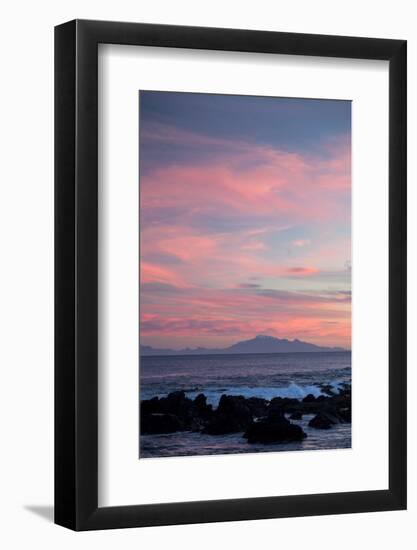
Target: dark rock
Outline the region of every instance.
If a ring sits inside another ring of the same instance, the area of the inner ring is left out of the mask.
[[[331,396],[335,395],[335,392],[333,386],[329,384],[324,384],[326,385],[321,385],[320,388],[322,392],[323,393],[329,396]]]
[[[178,419],[181,425],[181,429],[199,431],[204,427],[211,417],[213,413],[212,405],[207,405],[206,395],[200,394],[193,400],[187,397],[184,391],[177,391],[169,394],[165,397],[161,398],[155,397],[149,400],[145,400],[141,402],[141,417],[152,414],[173,415]],[[145,427],[147,421],[145,418]]]
[[[270,406],[275,407],[281,406],[283,404],[284,400],[284,398],[280,397],[274,397],[274,398],[270,400]]]
[[[336,403],[341,406],[350,406],[351,404],[351,393],[350,391],[342,390],[340,393],[332,398],[333,402]]]
[[[295,409],[294,408],[294,407],[297,408],[299,404],[299,400],[295,398],[284,398],[284,407],[287,411]]]
[[[312,401],[301,401],[299,404],[298,408],[295,410],[298,410],[304,414],[315,414],[319,412],[324,409],[327,405],[326,402],[318,400],[320,399],[316,399]],[[325,398],[326,400],[329,398]]]
[[[322,414],[326,416],[331,423],[336,424],[343,422],[342,419],[338,413],[339,412],[334,409],[327,409],[329,410],[324,410]]]
[[[192,405],[192,401],[186,397],[184,391],[176,391],[171,393],[165,398],[160,400],[163,404],[166,412],[180,416],[186,415]]]
[[[341,408],[338,410],[338,414],[341,418],[343,422],[347,423],[351,423],[351,408],[349,407],[343,407],[345,408]]]
[[[207,424],[202,431],[203,433],[211,435],[221,435],[240,432],[244,429],[240,423],[234,418],[230,416],[215,413],[212,418]]]
[[[316,401],[316,397],[312,394],[309,394],[302,399],[303,403],[315,402]]]
[[[203,431],[203,432],[212,435],[217,435],[244,431],[254,418],[246,399],[242,396],[234,396],[222,395],[220,399],[218,408],[213,414]]]
[[[184,430],[184,426],[178,417],[172,414],[156,413],[142,415],[140,422],[140,426],[141,434],[152,434],[173,433],[179,431]]]
[[[313,428],[320,429],[330,429],[333,424],[321,413],[319,413],[309,421],[308,425]]]
[[[268,411],[268,414],[266,418],[262,418],[263,421],[271,423],[284,422],[288,422],[288,421],[283,410],[275,409],[271,409],[273,410]]]
[[[142,415],[160,412],[160,405],[158,397],[153,397],[153,398],[149,400],[145,400],[141,401],[140,407],[141,413]]]
[[[340,422],[351,423],[351,393],[350,388],[346,390],[342,389],[339,394],[329,398],[327,410],[338,418]]]
[[[204,394],[200,394],[196,396],[193,402],[192,411],[192,416],[205,420],[209,419],[212,415],[213,411],[212,405],[208,405],[206,396]]]
[[[309,396],[305,397],[296,410],[300,410],[304,414],[317,414],[321,412],[327,412],[336,417],[340,421],[347,421],[348,413],[344,414],[339,414],[338,410],[345,409],[350,409],[351,405],[351,396],[349,391],[342,390],[340,393],[332,396],[320,394],[317,398],[313,399]]]
[[[284,442],[302,441],[307,436],[300,426],[291,423],[283,416],[279,416],[278,413],[273,417],[252,423],[244,434],[244,436],[248,441],[248,443],[257,443],[268,444]]]
[[[313,428],[320,429],[329,429],[335,424],[339,423],[339,419],[334,413],[328,412],[323,411],[318,413],[317,415],[310,420],[308,425]]]
[[[306,414],[314,414],[308,425],[318,429],[328,429],[336,423],[351,423],[351,387],[345,384],[336,395],[322,394],[315,398],[313,394],[309,394],[301,401],[297,399],[277,397],[269,401],[256,397],[246,398],[239,396],[222,395],[217,410],[207,403],[207,397],[201,392],[193,400],[187,397],[184,391],[175,391],[162,398],[155,397],[151,399],[141,401],[140,407],[141,433],[171,433],[176,431],[189,430],[215,435],[244,432],[250,435],[252,430],[265,432],[260,437],[266,440],[274,436],[278,442],[283,433],[290,437],[287,432],[292,430],[288,425],[294,426],[286,419],[286,414],[292,420],[300,420]],[[291,437],[296,437],[296,433],[301,427],[297,426]],[[322,385],[322,390],[330,388]],[[260,419],[254,423],[254,419]]]
[[[299,408],[300,403],[297,399],[293,398],[286,398],[276,397],[271,400],[269,406],[268,411],[272,411],[279,410],[287,412],[293,412]]]
[[[266,399],[254,397],[249,397],[251,398],[246,399],[246,403],[250,411],[254,417],[261,417],[267,415],[268,406],[268,402]]]
[[[207,423],[205,420],[200,417],[194,417],[196,418],[192,418],[190,422],[188,423],[187,428],[193,432],[199,432],[203,431]]]
[[[173,415],[179,418],[184,426],[185,426],[186,428],[193,416],[192,411],[192,407],[193,403],[192,400],[186,397],[184,391],[178,391],[170,393],[167,397],[159,399],[160,405],[160,412]]]
[[[197,395],[194,400],[194,404],[197,408],[202,409],[206,407],[207,405],[207,399],[205,395],[201,393]]]
[[[183,390],[177,390],[179,391],[170,392],[165,399],[170,402],[178,402],[182,401],[186,398],[185,393]]]
[[[229,416],[233,417],[236,421],[244,427],[252,421],[252,414],[249,406],[246,400],[243,396],[234,396],[222,395],[220,399],[219,404],[217,411],[220,415]]]

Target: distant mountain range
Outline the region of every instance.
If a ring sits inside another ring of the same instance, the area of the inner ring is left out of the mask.
[[[179,355],[228,354],[272,353],[309,352],[328,352],[347,351],[340,347],[324,347],[302,341],[295,339],[291,341],[287,339],[281,339],[266,335],[257,335],[255,338],[239,342],[226,348],[213,349],[200,347],[192,349],[188,348],[179,350],[154,348],[150,346],[141,345],[140,350],[140,356]]]

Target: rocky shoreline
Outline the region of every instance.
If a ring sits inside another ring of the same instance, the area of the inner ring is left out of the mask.
[[[316,398],[312,393],[301,399],[275,397],[269,401],[263,398],[238,396],[222,394],[217,409],[207,403],[206,397],[202,392],[192,400],[182,390],[173,392],[164,397],[155,397],[140,402],[140,430],[142,435],[157,434],[166,434],[187,431],[198,432],[210,435],[220,435],[242,433],[249,444],[256,443],[266,444],[285,443],[304,440],[307,436],[301,426],[295,423],[306,415],[313,415],[308,424],[312,428],[319,430],[328,430],[338,423],[351,423],[351,387],[347,383],[338,390],[328,385],[320,387],[322,393]]]

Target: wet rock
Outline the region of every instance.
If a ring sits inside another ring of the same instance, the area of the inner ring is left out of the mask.
[[[160,412],[160,406],[159,399],[157,396],[150,399],[141,401],[140,407],[141,413],[142,415]]]
[[[200,394],[193,400],[187,397],[184,391],[177,391],[169,394],[165,397],[161,398],[155,397],[149,400],[142,401],[140,408],[142,417],[153,414],[171,415],[178,419],[181,425],[182,429],[198,431],[204,427],[213,414],[212,406],[207,404],[206,395]],[[147,419],[144,419],[145,425],[147,425]]]
[[[323,394],[325,394],[329,396],[334,396],[336,393],[333,386],[329,384],[324,384],[319,386]]]
[[[343,407],[338,410],[338,414],[345,423],[351,423],[351,408],[349,407]]]
[[[154,434],[173,433],[179,431],[184,430],[184,426],[178,417],[172,414],[156,413],[152,413],[143,415],[140,420],[140,426],[141,434]]]
[[[320,429],[329,429],[335,424],[339,423],[339,418],[333,413],[323,411],[318,413],[317,415],[310,420],[308,425],[313,428]]]
[[[191,400],[185,396],[185,391],[174,391],[176,392],[169,393],[167,397],[160,400],[165,411],[165,412],[173,414],[182,417],[186,416],[190,409],[192,404]]]
[[[267,415],[268,406],[268,402],[266,399],[254,397],[249,397],[251,398],[246,399],[246,403],[248,406],[250,411],[254,417],[261,417]]]
[[[312,394],[309,394],[302,399],[303,403],[307,403],[314,402],[316,401],[316,397]]]
[[[212,419],[207,423],[202,432],[209,435],[223,435],[231,433],[235,433],[243,431],[244,428],[242,426],[236,419],[230,416],[215,413]]]
[[[307,436],[301,427],[288,421],[284,416],[277,412],[268,418],[260,421],[254,422],[250,425],[244,434],[244,437],[252,444],[256,443],[267,444],[301,441]]]
[[[286,398],[276,397],[271,400],[269,406],[268,411],[276,411],[293,412],[299,409],[299,405],[300,403],[298,399],[292,398]]]
[[[209,419],[212,415],[213,411],[212,405],[208,405],[206,396],[204,394],[200,394],[195,397],[192,406],[192,416],[205,420]]]
[[[173,414],[182,417],[188,412],[192,405],[192,401],[186,397],[184,391],[176,391],[168,394],[168,396],[160,398],[156,397],[149,400],[143,400],[141,403],[141,411],[143,414],[158,413],[162,413]]]
[[[324,395],[320,395],[316,398],[316,402],[322,402],[327,400],[328,398],[328,397]]]
[[[218,407],[205,427],[203,433],[214,435],[233,433],[244,431],[254,418],[246,399],[242,396],[234,396],[222,395],[220,399]]]
[[[201,393],[197,395],[194,400],[194,404],[196,408],[201,409],[205,408],[207,405],[207,399],[205,395]]]
[[[217,411],[220,415],[231,416],[236,419],[237,422],[243,425],[247,425],[248,423],[252,421],[252,414],[249,406],[246,399],[242,396],[234,396],[222,395],[220,399]]]
[[[347,384],[336,394],[315,396],[311,393],[302,399],[276,397],[269,401],[256,397],[247,398],[239,396],[222,395],[217,408],[213,410],[212,405],[208,405],[206,396],[201,393],[191,400],[182,390],[169,393],[166,397],[143,400],[140,405],[141,433],[171,433],[175,431],[188,430],[216,435],[243,432],[250,434],[252,430],[263,430],[264,434],[260,439],[276,438],[279,442],[282,433],[286,433],[288,437],[297,437],[300,433],[297,426],[295,431],[287,426],[292,424],[284,417],[289,415],[289,420],[301,420],[306,413],[315,415],[309,422],[310,427],[318,429],[328,429],[336,423],[351,423],[351,388]],[[287,434],[292,431],[292,436]]]
[[[202,432],[204,429],[207,423],[205,420],[199,417],[194,417],[187,425],[187,429],[193,432]]]

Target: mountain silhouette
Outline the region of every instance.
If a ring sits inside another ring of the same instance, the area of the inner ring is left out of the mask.
[[[178,355],[237,354],[284,353],[313,352],[328,352],[347,351],[340,347],[323,347],[296,339],[292,340],[284,339],[280,339],[272,336],[260,334],[251,339],[238,342],[226,348],[187,348],[179,350],[156,348],[145,345],[141,345],[140,350],[140,356]]]

